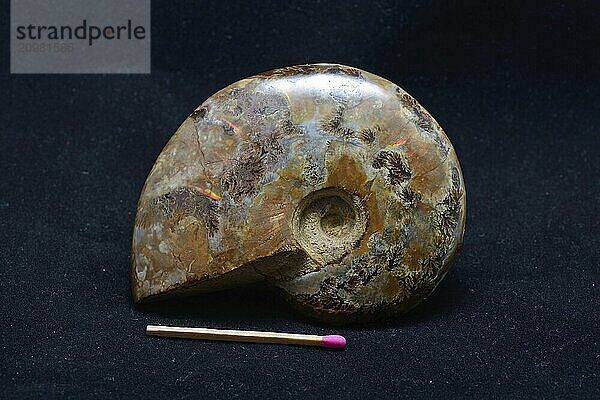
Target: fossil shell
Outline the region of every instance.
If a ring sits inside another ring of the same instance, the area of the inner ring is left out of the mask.
[[[162,152],[147,179],[139,201],[132,246],[132,282],[135,301],[164,295],[206,292],[263,280],[280,288],[297,307],[322,320],[335,323],[364,321],[408,310],[428,295],[445,275],[463,237],[465,216],[465,191],[461,170],[454,149],[438,123],[408,94],[390,81],[355,68],[327,63],[282,68],[241,80],[214,94],[186,118]]]

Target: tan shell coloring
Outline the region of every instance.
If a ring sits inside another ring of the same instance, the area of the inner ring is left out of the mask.
[[[261,281],[277,286],[296,307],[322,320],[333,323],[362,322],[406,311],[428,295],[445,275],[463,238],[465,215],[465,190],[461,170],[453,147],[436,121],[408,94],[390,81],[355,68],[328,63],[282,68],[238,81],[210,97],[188,116],[161,153],[147,179],[139,201],[132,246],[132,282],[135,301],[171,294],[200,293]]]

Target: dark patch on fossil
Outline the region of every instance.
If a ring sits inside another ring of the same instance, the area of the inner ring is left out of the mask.
[[[235,132],[233,125],[229,123],[223,123],[221,126],[223,129],[225,135],[232,136],[236,133]]]
[[[381,273],[381,264],[370,264],[366,258],[358,258],[352,264],[350,268],[345,275],[343,275],[337,280],[337,286],[351,292],[358,287],[365,285],[370,282],[374,278]]]
[[[442,260],[434,254],[434,256],[423,259],[418,259],[418,263],[421,269],[423,276],[429,281],[430,281],[435,279],[440,268]]]
[[[283,111],[289,111],[287,101],[283,95],[275,96],[273,94],[258,90],[253,90],[250,95],[239,96],[236,107],[239,107],[239,112],[240,119],[256,120],[256,123],[260,124],[264,123],[272,116]]]
[[[343,306],[344,301],[337,293],[339,287],[338,282],[336,277],[331,276],[324,279],[321,285],[321,298],[320,305],[326,308],[334,307],[339,308]]]
[[[423,197],[418,193],[413,190],[408,186],[401,186],[396,192],[401,204],[406,208],[414,208],[421,199]]]
[[[324,312],[326,315],[328,310],[336,310],[339,315],[349,314],[356,309],[352,308],[349,304],[345,303],[342,297],[333,292],[326,292],[324,293],[320,292],[314,295],[302,294],[296,294],[295,297],[297,297],[299,301],[295,305],[301,308],[309,307],[319,314]]]
[[[366,128],[359,131],[356,136],[362,141],[367,144],[370,144],[374,142],[376,137],[379,135],[382,130],[382,128],[378,125],[375,126],[371,128]]]
[[[447,145],[442,137],[442,136],[441,132],[440,134],[435,134],[435,136],[434,140],[442,156],[445,157],[447,156],[450,150],[449,146],[447,146]]]
[[[338,74],[342,74],[357,78],[362,79],[362,74],[360,70],[351,67],[336,65],[331,65],[333,66],[329,66],[323,71],[326,73]]]
[[[284,149],[279,140],[283,136],[283,132],[276,129],[270,131],[252,135],[250,138],[255,146],[251,151],[255,151],[263,161],[263,170],[265,170],[279,159],[284,152]]]
[[[341,74],[346,75],[360,79],[364,79],[361,71],[355,68],[346,66],[336,65],[317,65],[313,64],[311,65],[302,65],[286,67],[264,72],[257,75],[258,76],[266,78],[272,78],[296,75],[311,75],[317,73],[322,73]]]
[[[442,268],[446,249],[443,245],[443,240],[439,238],[434,240],[434,245],[432,253],[428,257],[417,260],[420,270],[416,272],[420,273],[422,284],[422,289],[428,289],[431,285],[431,288],[439,277],[439,272]]]
[[[401,102],[405,107],[410,109],[416,117],[415,124],[419,127],[429,132],[434,130],[434,121],[432,117],[424,110],[414,98],[406,93],[403,93],[400,88],[397,88],[396,91],[399,98]]]
[[[190,116],[194,121],[194,122],[198,122],[205,117],[208,111],[208,108],[205,106],[203,106],[191,113]]]
[[[351,128],[343,127],[343,120],[344,106],[338,105],[334,111],[331,115],[320,122],[319,125],[322,130],[336,136],[344,138],[350,138],[354,136],[355,132]]]
[[[319,66],[313,65],[299,65],[295,66],[291,66],[277,69],[264,72],[257,75],[261,77],[272,78],[289,76],[296,75],[310,75],[315,72],[319,71]]]
[[[309,157],[308,157],[303,168],[302,175],[307,184],[315,186],[325,181],[326,171],[323,165],[316,162]]]
[[[257,191],[259,187],[258,183],[265,170],[265,152],[255,148],[257,146],[250,146],[238,152],[239,156],[233,160],[228,168],[224,172],[220,181],[222,190],[227,192],[234,200],[238,201],[246,196],[253,196]]]
[[[279,161],[285,152],[285,149],[280,140],[285,137],[296,136],[302,135],[303,133],[302,129],[289,120],[285,119],[272,130],[250,135],[250,139],[255,146],[260,156],[264,159],[263,168],[266,170]]]
[[[370,240],[371,251],[353,259],[345,273],[341,275],[329,278],[328,284],[321,287],[321,291],[327,291],[342,289],[349,293],[353,292],[358,288],[363,287],[385,272],[389,272],[396,273],[404,268],[403,263],[403,257],[405,253],[405,248],[408,241],[408,232],[403,230],[385,230],[384,232],[373,235]],[[398,285],[403,286],[402,282],[398,281]]]
[[[260,182],[266,171],[280,160],[286,150],[281,143],[281,138],[291,134],[294,135],[302,134],[302,130],[288,120],[285,121],[268,131],[258,132],[248,132],[249,141],[238,150],[236,156],[224,172],[220,180],[222,190],[237,202],[246,196],[253,197],[261,187]]]
[[[452,184],[446,196],[442,200],[437,208],[437,213],[438,225],[444,241],[444,247],[448,246],[452,239],[453,233],[460,218],[460,202],[462,195],[460,188],[460,180],[457,169],[455,166],[452,170]]]
[[[378,152],[373,161],[372,166],[377,169],[385,168],[387,169],[390,182],[394,185],[400,184],[411,178],[412,172],[405,158],[398,152],[387,150],[383,150]]]
[[[281,136],[289,136],[287,137],[294,136],[303,135],[304,133],[302,129],[297,125],[292,122],[291,120],[287,119],[282,122],[282,123],[278,125],[278,129],[281,133]]]
[[[427,285],[426,279],[425,281],[423,271],[412,271],[405,275],[402,280],[403,286],[405,291],[405,295],[415,296],[415,293],[422,291],[423,287]]]
[[[440,270],[444,267],[444,263],[447,252],[452,248],[454,231],[460,221],[461,203],[461,195],[460,180],[457,169],[453,167],[452,174],[452,184],[446,196],[437,205],[430,215],[431,221],[436,233],[432,236],[430,245],[428,246],[431,250],[428,256],[417,260],[418,270],[410,272],[402,278],[402,284],[407,293],[418,302],[420,298],[424,298],[434,288],[436,283],[440,278]]]
[[[219,220],[219,205],[217,201],[205,195],[196,189],[185,187],[180,187],[171,191],[152,200],[152,205],[159,208],[164,215],[169,218],[173,218],[184,217],[188,215],[192,215],[198,219],[205,222],[207,232],[209,237],[212,237],[218,228]]]
[[[454,232],[460,220],[461,204],[461,197],[462,197],[459,174],[458,170],[455,166],[452,170],[451,187],[446,195],[435,208],[432,213],[432,220],[433,224],[437,229],[437,234],[434,240],[434,249],[433,254],[429,257],[419,261],[425,271],[433,270],[428,274],[436,276],[439,270],[443,265],[445,256],[452,246]]]
[[[400,88],[396,88],[396,92],[402,104],[409,109],[410,109],[415,116],[415,125],[418,127],[434,136],[434,140],[442,156],[446,157],[450,150],[441,134],[441,130],[431,115],[420,106],[418,102],[411,96],[402,92]]]

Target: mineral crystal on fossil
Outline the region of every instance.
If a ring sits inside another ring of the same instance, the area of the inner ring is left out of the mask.
[[[214,94],[187,117],[160,154],[147,179],[139,201],[132,243],[132,282],[135,301],[174,295],[206,292],[262,281],[280,288],[292,304],[315,317],[330,323],[360,322],[407,311],[427,296],[445,275],[463,239],[465,216],[465,190],[460,166],[453,147],[437,122],[408,93],[389,81],[365,71],[341,65],[317,64],[276,69],[235,83]]]

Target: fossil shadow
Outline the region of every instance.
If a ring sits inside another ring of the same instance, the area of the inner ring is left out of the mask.
[[[140,304],[136,306],[138,313],[162,323],[184,322],[194,324],[207,323],[213,326],[262,326],[270,328],[280,325],[292,325],[303,323],[318,327],[330,327],[330,326],[297,312],[275,288],[258,285],[247,287],[242,287],[193,296],[168,299]],[[466,290],[459,280],[459,275],[455,272],[450,272],[428,298],[408,313],[396,317],[363,324],[346,325],[341,328],[352,330],[381,329],[415,325],[432,320],[439,319],[459,309],[464,302]]]

